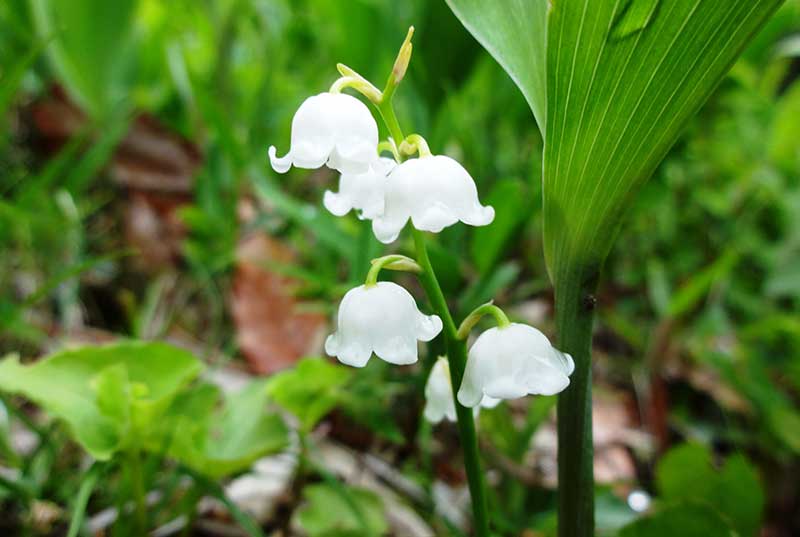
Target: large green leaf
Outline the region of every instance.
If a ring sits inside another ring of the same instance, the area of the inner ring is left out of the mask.
[[[81,107],[95,117],[101,117],[110,112],[125,93],[123,83],[128,65],[132,24],[137,4],[137,0],[30,0],[31,11],[41,37],[50,41],[49,54],[60,80]]]
[[[224,397],[218,388],[210,384],[200,384],[177,398],[163,421],[163,435],[153,439],[151,448],[157,450],[168,444],[167,454],[200,473],[216,478],[232,474],[246,469],[259,457],[282,450],[288,445],[288,428],[280,416],[267,410],[268,395],[265,380],[252,382],[240,391]]]
[[[596,271],[609,251],[627,205],[675,141],[685,123],[705,101],[749,41],[783,0],[677,0],[666,2],[658,0],[492,0],[447,0],[452,10],[479,42],[497,59],[524,93],[545,136],[544,169],[544,218],[545,252],[551,277],[556,283],[566,271]]]
[[[351,537],[369,535],[385,535],[389,529],[385,519],[383,502],[377,495],[365,489],[350,487],[333,482],[309,485],[303,489],[304,504],[296,513],[298,525],[311,537]]]
[[[303,358],[294,368],[275,375],[269,380],[267,390],[270,396],[274,401],[297,417],[303,430],[309,431],[342,400],[343,389],[352,377],[352,369],[335,364],[318,357]]]
[[[756,535],[760,524],[765,500],[763,491],[756,471],[742,455],[732,455],[718,473],[712,466],[712,456],[708,449],[698,444],[686,444],[673,449],[659,462],[656,473],[656,478],[662,499],[669,502],[691,502],[703,504],[715,511],[743,536]]]
[[[735,534],[723,519],[713,510],[703,505],[688,503],[681,503],[662,510],[653,515],[642,518],[623,528],[619,533],[619,537],[731,537]]]
[[[203,367],[201,362],[188,352],[163,343],[124,342],[101,346],[86,347],[59,352],[28,366],[21,365],[16,356],[7,357],[0,364],[0,390],[21,394],[35,402],[52,415],[65,421],[78,442],[94,457],[102,460],[110,458],[115,452],[141,440],[161,418],[177,393],[199,374]]]
[[[546,67],[546,139],[544,157],[544,218],[545,252],[550,273],[556,284],[570,271],[595,271],[608,253],[624,213],[640,186],[645,182],[677,138],[684,124],[703,104],[750,39],[777,8],[783,0],[677,0],[666,2],[655,0],[585,0],[553,1],[548,13]]]
[[[533,112],[541,131],[544,132],[545,108],[545,37],[546,15],[548,0],[446,0],[452,10],[462,23],[507,72],[521,90]]]

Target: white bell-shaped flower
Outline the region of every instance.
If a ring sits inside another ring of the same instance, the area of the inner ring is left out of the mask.
[[[366,105],[358,99],[347,94],[326,92],[310,97],[303,102],[295,114],[292,123],[290,151],[283,157],[277,157],[275,146],[269,147],[269,155],[272,166],[276,172],[285,173],[293,165],[300,168],[312,169],[327,165],[343,173],[363,173],[368,171],[369,165],[377,159],[378,129],[376,122]]]
[[[426,404],[424,410],[424,417],[431,423],[438,423],[444,419],[453,422],[457,419],[449,368],[449,361],[444,357],[439,357],[433,367],[427,381],[425,391]],[[476,416],[480,407],[492,408],[498,405],[501,400],[485,396],[480,400],[480,405],[475,407],[474,413]]]
[[[325,343],[326,352],[344,364],[359,367],[365,366],[373,352],[380,358],[390,363],[404,365],[415,363],[418,358],[417,341],[430,341],[442,330],[442,320],[436,315],[426,316],[419,311],[411,294],[402,287],[391,282],[379,282],[373,285],[363,285],[352,289],[345,294],[338,311],[338,330],[328,337]]]
[[[461,387],[458,392],[458,399],[464,406],[475,407],[485,395],[500,399],[514,399],[530,394],[552,395],[561,392],[569,385],[569,375],[574,371],[574,363],[571,356],[554,348],[546,336],[538,330],[528,325],[512,323],[507,326],[491,328],[480,335],[469,350],[468,359]]]
[[[476,226],[482,226],[491,223],[494,218],[494,208],[480,204],[474,180],[458,162],[447,156],[438,155],[417,158],[406,161],[396,167],[389,176],[386,189],[385,208],[383,215],[373,220],[373,231],[380,242],[389,243],[395,240],[410,218],[414,227],[420,230],[437,232],[459,221]]]
[[[387,180],[387,176],[397,164],[393,159],[382,157],[371,164],[367,172],[363,173],[344,173],[340,175],[339,192],[335,193],[329,190],[324,193],[323,205],[333,214],[337,216],[343,216],[353,209],[358,211],[359,219],[373,219],[383,214],[385,205],[384,201]]]

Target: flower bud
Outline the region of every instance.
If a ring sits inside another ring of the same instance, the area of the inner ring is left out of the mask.
[[[390,174],[386,185],[385,208],[383,215],[373,220],[373,230],[378,240],[384,243],[392,243],[410,218],[415,228],[426,231],[437,232],[459,221],[472,225],[481,226],[491,223],[494,218],[494,208],[480,205],[474,180],[460,164],[450,157],[439,155],[408,160],[397,166]]]
[[[484,395],[500,399],[514,399],[530,394],[552,395],[563,391],[569,384],[569,376],[575,368],[571,356],[554,348],[544,334],[531,326],[516,323],[503,327],[491,328],[480,335],[470,349],[462,384],[458,392],[458,401],[465,406],[473,407],[479,404]]]
[[[445,357],[439,357],[432,369],[425,387],[425,396],[426,402],[423,416],[431,423],[438,423],[444,419],[453,422],[457,419],[449,368],[449,363]],[[477,415],[479,407],[492,408],[499,404],[500,400],[484,396],[479,405],[475,407],[473,414]]]
[[[269,156],[273,169],[279,173],[285,173],[293,165],[300,168],[314,169],[326,165],[343,173],[359,174],[367,172],[371,163],[377,160],[378,128],[374,118],[365,104],[355,97],[346,94],[326,92],[310,97],[303,102],[295,114],[292,122],[291,149],[285,156],[278,158],[275,146],[269,147]]]
[[[346,293],[339,307],[337,331],[328,337],[325,343],[326,352],[344,364],[359,367],[365,366],[373,352],[380,358],[392,364],[403,365],[415,363],[418,358],[417,341],[431,341],[442,329],[442,320],[436,315],[426,316],[419,311],[413,298],[404,288],[391,282],[379,282],[373,285],[363,285],[352,289]]]

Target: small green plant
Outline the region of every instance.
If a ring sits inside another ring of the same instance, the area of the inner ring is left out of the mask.
[[[21,365],[17,356],[9,356],[0,361],[0,391],[20,394],[35,402],[52,416],[66,423],[69,433],[95,461],[81,478],[81,490],[73,507],[69,535],[78,535],[88,500],[100,476],[121,475],[118,501],[123,507],[130,500],[135,508],[133,517],[119,517],[121,531],[129,535],[142,535],[149,531],[152,521],[145,501],[154,476],[148,466],[163,459],[179,464],[179,473],[190,476],[199,490],[219,496],[222,492],[213,480],[247,469],[258,457],[283,450],[288,444],[288,429],[278,414],[267,411],[268,393],[266,381],[255,381],[237,393],[223,397],[218,388],[196,379],[205,366],[188,352],[166,344],[133,341],[61,351],[30,365]],[[25,475],[17,481],[26,484]],[[48,443],[47,436],[39,440]]]

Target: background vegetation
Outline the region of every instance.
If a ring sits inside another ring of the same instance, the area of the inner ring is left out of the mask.
[[[221,459],[187,450],[148,454],[143,472],[146,489],[158,492],[147,525],[162,528],[183,513],[197,534],[222,535],[244,522],[198,500],[204,496],[235,499],[267,532],[366,535],[390,533],[448,535],[464,532],[463,486],[454,428],[420,422],[426,365],[394,369],[374,359],[365,370],[350,370],[317,358],[327,322],[345,289],[364,276],[366,261],[385,251],[356,218],[335,219],[321,209],[322,192],[337,182],[330,170],[274,175],[265,161],[268,144],[287,148],[292,113],[306,97],[328,89],[339,61],[382,83],[408,26],[415,25],[414,58],[396,100],[404,121],[426,136],[433,150],[456,156],[475,177],[483,200],[496,208],[497,221],[486,229],[450,228],[432,244],[432,260],[462,314],[495,295],[516,317],[551,330],[552,297],[541,245],[541,140],[526,100],[440,1],[316,0],[119,0],[6,0],[0,7],[0,355],[17,352],[26,362],[66,346],[128,338],[165,341],[190,350],[208,365],[203,378],[227,390],[249,376],[268,375],[269,401],[249,400],[232,417],[279,408],[292,431],[278,466],[292,469],[287,476],[262,478],[280,490],[258,495],[258,471],[222,491],[260,453],[248,452],[210,478],[189,471]],[[603,535],[656,535],[668,519],[674,530],[788,537],[800,532],[800,65],[800,3],[790,0],[755,40],[640,194],[605,269],[595,340],[595,426],[598,528]],[[72,439],[74,430],[24,399],[5,392],[0,407],[0,534],[63,535],[90,464]],[[489,470],[493,524],[505,535],[548,535],[554,527],[554,398],[537,397],[481,412],[479,434]],[[110,471],[88,497],[86,532],[102,529],[102,515],[132,483]],[[644,496],[655,502],[638,522]],[[180,485],[184,475],[194,475],[195,486]]]

